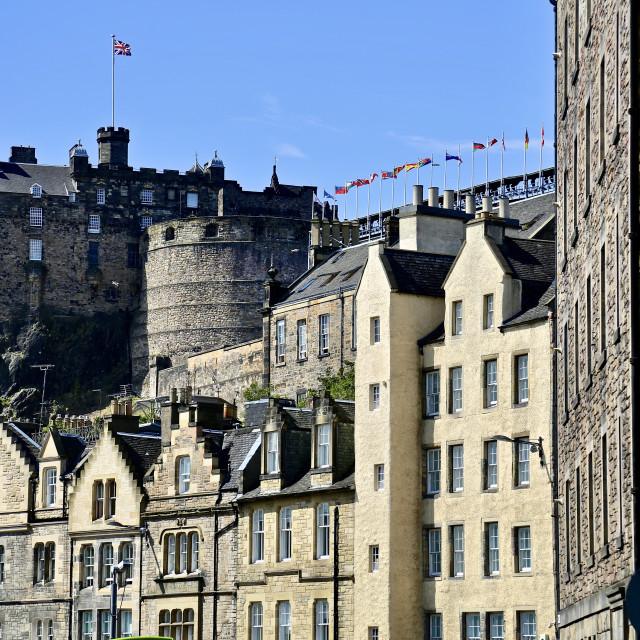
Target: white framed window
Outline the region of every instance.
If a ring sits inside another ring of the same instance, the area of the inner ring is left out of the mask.
[[[461,335],[462,333],[463,322],[462,309],[462,301],[457,301],[453,303],[453,324],[452,329],[453,335]]]
[[[95,554],[93,546],[85,546],[83,552],[83,587],[91,587],[94,583],[94,574]]]
[[[517,442],[517,486],[526,486],[530,484],[530,444],[525,442]]]
[[[532,566],[531,541],[531,534],[529,526],[517,527],[518,562],[518,572],[531,572]]]
[[[369,632],[368,637],[369,635],[369,640],[379,640],[379,628],[377,627],[369,627]]]
[[[140,194],[140,200],[141,204],[153,204],[153,190],[149,189],[141,189]]]
[[[140,221],[140,223],[141,229],[145,229],[148,227],[152,225],[153,221],[152,216],[148,215],[142,215]]]
[[[44,544],[40,543],[34,547],[34,582],[37,583],[45,582],[46,572],[46,561],[45,548]]]
[[[194,192],[188,192],[187,195],[187,208],[198,208],[198,193]]]
[[[485,362],[486,396],[486,407],[493,407],[497,406],[498,400],[498,383],[497,360],[487,360]]]
[[[330,467],[330,424],[322,424],[317,426],[317,437],[318,459],[318,467]]]
[[[500,571],[499,558],[499,538],[498,523],[489,523],[487,526],[488,561],[488,571],[489,575],[499,575]]]
[[[99,215],[89,215],[88,233],[96,234],[100,233],[101,227],[101,219]]]
[[[106,518],[112,518],[116,515],[117,497],[117,485],[115,480],[111,480],[106,483],[107,491]]]
[[[76,202],[76,193],[74,192],[69,192],[68,194],[69,202],[74,203]]]
[[[125,583],[132,583],[133,573],[134,550],[132,542],[129,542],[122,545],[121,559],[125,562],[130,564],[124,568],[123,575]]]
[[[504,613],[490,613],[489,616],[489,640],[504,640]]]
[[[54,640],[54,627],[53,620],[49,619],[47,622],[47,640]],[[1,640],[2,636],[1,629],[0,632],[0,640]]]
[[[442,640],[442,618],[441,614],[430,614],[429,617],[429,640]]]
[[[517,375],[517,403],[524,403],[528,402],[529,398],[528,371],[528,355],[521,355],[516,357]]]
[[[497,442],[493,440],[486,442],[486,453],[487,467],[486,488],[488,489],[493,488],[497,488],[498,484],[498,459]]]
[[[178,548],[179,550],[179,573],[188,573],[188,560],[189,556],[188,551],[188,541],[186,533],[180,533],[177,537]]]
[[[379,545],[370,545],[370,572],[378,572],[380,568],[380,558]]]
[[[461,412],[463,408],[463,398],[462,393],[463,389],[462,384],[462,367],[456,367],[451,369],[451,387],[452,391],[451,395],[452,407],[452,412],[457,413]]]
[[[263,640],[263,607],[262,603],[253,603],[251,606],[251,640]]]
[[[484,297],[484,328],[489,329],[494,327],[494,298],[493,294],[489,294]]]
[[[100,640],[111,640],[111,614],[109,610],[104,610],[99,612],[100,636]]]
[[[371,344],[379,344],[381,339],[380,328],[380,317],[372,317],[371,320]]]
[[[175,534],[169,534],[167,537],[167,573],[172,574],[176,573],[176,539]]]
[[[440,385],[440,371],[431,371],[426,373],[426,412],[427,416],[439,415]]]
[[[465,636],[466,640],[480,640],[481,638],[480,613],[468,613],[465,617],[465,622],[466,632]]]
[[[30,190],[33,198],[41,198],[42,194],[42,189],[40,185],[36,184],[35,184],[33,185],[32,185]]]
[[[44,629],[42,620],[35,620],[34,628],[35,634],[35,640],[44,640],[43,633],[43,629]]]
[[[190,489],[190,456],[184,456],[179,459],[179,493],[181,494],[188,493]]]
[[[453,564],[453,576],[458,577],[464,576],[464,527],[461,525],[456,525],[452,527]]]
[[[298,360],[305,360],[307,357],[307,324],[305,319],[297,321],[297,334],[298,356]]]
[[[132,610],[121,610],[119,615],[120,633],[120,637],[132,637]]]
[[[375,489],[377,491],[381,491],[385,489],[385,471],[384,464],[374,465]]]
[[[36,207],[30,207],[30,227],[43,227],[43,212],[42,208]]]
[[[102,518],[104,515],[104,484],[101,480],[94,485],[94,520]]]
[[[104,188],[97,188],[96,193],[96,203],[99,205],[104,205],[106,200],[106,193]]]
[[[55,506],[57,497],[57,472],[55,468],[51,468],[46,470],[45,474],[46,490],[46,499],[45,503],[46,507],[50,507]]]
[[[455,445],[451,447],[452,479],[452,492],[458,492],[463,491],[464,487],[464,460],[463,445]]]
[[[279,433],[276,431],[266,433],[267,447],[267,474],[276,474],[279,470],[278,458],[279,442]]]
[[[29,244],[29,260],[37,261],[41,261],[42,259],[43,243],[41,239],[30,239]]]
[[[55,578],[55,543],[50,542],[46,546],[46,560],[48,564],[47,569],[47,575],[46,577],[48,581],[53,581]]]
[[[537,634],[536,613],[532,611],[519,612],[519,640],[536,640]]]
[[[255,563],[264,561],[264,510],[260,509],[256,509],[253,513],[252,522],[253,527],[252,528],[253,533],[252,540],[252,561]]]
[[[428,576],[441,576],[441,529],[430,529],[428,533]]]
[[[82,640],[93,640],[93,611],[83,611],[80,613],[81,619],[81,636]]]
[[[101,587],[112,583],[111,571],[114,564],[114,558],[113,547],[111,543],[104,543],[101,548],[101,559],[102,563],[101,582]]]
[[[371,384],[370,387],[370,410],[374,411],[380,409],[380,384]]]
[[[320,355],[329,353],[329,314],[321,314],[319,317],[319,351]]]
[[[440,492],[441,488],[441,452],[440,448],[426,450],[427,460],[427,494],[436,494]]]
[[[289,560],[291,559],[292,545],[292,511],[291,507],[283,507],[280,511],[280,561]]]
[[[190,571],[195,572],[199,570],[199,536],[198,532],[193,532],[189,534],[189,538],[191,547],[191,562]]]
[[[328,503],[320,503],[317,508],[317,558],[322,558],[330,556],[329,555],[330,512]]]
[[[278,605],[278,640],[291,640],[291,609],[290,602],[286,601],[281,601]]]
[[[276,363],[285,363],[285,320],[281,319],[276,322]]]
[[[316,600],[315,615],[315,640],[329,640],[329,607],[327,599]]]

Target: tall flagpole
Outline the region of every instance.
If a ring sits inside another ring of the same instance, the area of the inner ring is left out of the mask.
[[[544,144],[544,124],[542,121],[541,136],[540,153],[539,176],[539,186],[541,193],[542,191],[542,152]]]
[[[407,176],[406,163],[405,164],[404,173],[405,177],[404,182],[404,204],[406,207],[406,196]]]
[[[430,183],[430,187],[433,187],[433,163],[434,155],[432,152],[431,161],[431,174]]]
[[[447,182],[446,178],[447,168],[447,160],[448,152],[449,151],[445,150],[445,154],[444,173],[444,191],[446,191],[446,186]]]
[[[392,189],[391,210],[391,215],[393,215],[394,209],[394,192],[396,176],[395,175],[395,168],[394,166],[393,176],[392,180],[393,180],[392,185]],[[379,223],[381,222],[380,220]]]
[[[356,187],[356,209],[355,220],[359,219],[358,218],[358,194],[359,186],[356,181],[355,189]]]
[[[524,152],[524,161],[523,176],[524,188],[525,198],[527,197],[528,193],[528,188],[526,174],[526,161],[527,149],[528,143],[525,137]],[[528,130],[525,131],[527,131],[526,136],[527,138],[528,136]]]
[[[367,228],[370,229],[370,195],[371,179],[371,175],[370,175],[368,187],[368,191],[367,212]]]
[[[418,158],[417,175],[417,177],[416,184],[420,184],[419,176],[420,162],[420,158]]]
[[[504,131],[502,131],[501,150],[501,173],[500,188],[501,196],[504,197],[504,182],[503,171],[504,149]]]
[[[380,181],[379,200],[379,219],[380,219],[382,200],[382,184],[383,180],[382,179],[383,172],[384,171],[380,170]]]
[[[474,173],[474,165],[475,151],[474,146],[472,141],[472,166],[471,187],[471,192],[475,197],[475,192]]]
[[[461,208],[460,189],[460,175],[461,153],[461,149],[459,144],[458,151],[458,156],[457,179],[457,187],[456,198],[458,202],[458,208]]]
[[[488,170],[489,148],[489,138],[487,135],[486,154],[486,173],[485,192],[485,196],[489,196],[488,179]]]
[[[111,35],[112,41],[112,48],[111,46],[112,53],[112,127],[116,128],[115,127],[114,120],[114,80],[115,58],[115,35],[113,34]]]
[[[348,191],[347,182],[345,182],[345,194],[344,213],[344,220],[347,220],[347,195]]]

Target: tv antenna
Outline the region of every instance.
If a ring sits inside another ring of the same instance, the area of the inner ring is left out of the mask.
[[[35,368],[43,372],[43,380],[42,397],[40,413],[40,422],[41,428],[43,425],[43,418],[45,403],[45,396],[46,382],[47,372],[56,366],[52,364],[37,364],[30,367]]]

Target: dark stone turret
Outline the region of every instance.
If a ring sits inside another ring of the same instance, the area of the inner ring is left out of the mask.
[[[128,146],[130,138],[128,129],[122,127],[116,128],[112,127],[102,128],[97,131],[97,140],[99,147],[99,166],[124,167],[128,167]]]

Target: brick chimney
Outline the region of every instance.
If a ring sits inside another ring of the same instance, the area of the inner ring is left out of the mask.
[[[11,146],[11,155],[8,162],[20,163],[33,164],[37,164],[37,160],[35,155],[36,149],[30,146],[26,147],[21,146]]]

